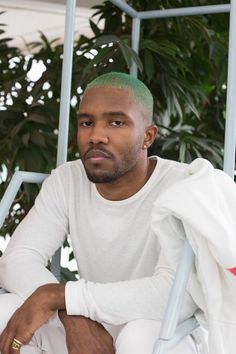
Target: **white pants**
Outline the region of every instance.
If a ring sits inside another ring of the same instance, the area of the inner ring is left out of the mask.
[[[113,337],[116,354],[152,354],[154,344],[158,336],[160,326],[159,322],[152,320],[136,320],[120,326],[113,326],[103,325]],[[67,354],[64,328],[59,320],[44,325],[36,331],[29,344],[21,347],[20,354]],[[21,301],[15,294],[4,294],[0,296],[0,334],[5,327],[8,321],[17,308],[21,305]],[[198,350],[195,342],[190,335],[188,336],[180,342],[179,344],[167,354],[208,354],[205,352]]]

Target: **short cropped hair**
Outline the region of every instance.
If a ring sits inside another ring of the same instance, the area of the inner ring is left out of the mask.
[[[134,98],[137,103],[142,106],[144,113],[148,123],[152,124],[153,114],[153,97],[150,91],[146,85],[141,81],[134,77],[128,74],[119,72],[111,72],[102,75],[96,78],[91,82],[87,86],[85,92],[89,89],[93,87],[111,87],[127,89],[132,93]]]

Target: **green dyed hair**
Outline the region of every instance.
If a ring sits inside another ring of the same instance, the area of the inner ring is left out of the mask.
[[[153,97],[150,91],[144,83],[136,78],[128,74],[119,72],[111,72],[102,75],[98,77],[88,84],[86,88],[85,93],[89,88],[96,87],[108,87],[123,88],[129,90],[133,95],[136,102],[142,106],[145,115],[149,124],[152,122],[153,114]]]

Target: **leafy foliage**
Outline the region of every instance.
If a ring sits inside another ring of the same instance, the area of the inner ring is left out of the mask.
[[[100,74],[111,71],[128,72],[133,59],[139,67],[139,78],[147,84],[154,95],[155,107],[154,121],[159,125],[159,136],[151,148],[149,154],[159,154],[164,157],[188,162],[197,157],[205,157],[212,161],[215,166],[222,167],[225,114],[228,35],[228,14],[144,20],[141,27],[140,51],[139,56],[131,49],[131,19],[109,1],[105,1],[102,5],[94,7],[95,13],[89,22],[94,35],[91,39],[82,35],[74,43],[72,91],[68,156],[70,160],[78,157],[76,145],[76,107],[87,83]],[[19,48],[15,48],[10,45],[10,39],[6,37],[5,26],[0,24],[0,104],[0,167],[7,167],[7,179],[0,184],[0,198],[16,169],[45,172],[49,172],[56,165],[57,136],[60,96],[60,89],[63,49],[56,39],[50,42],[43,33],[39,33],[39,41],[27,44],[31,55],[24,55]],[[38,186],[24,185],[19,192],[13,208],[2,229],[1,234],[12,233],[15,226],[28,211],[38,191]],[[190,6],[211,5],[213,1],[201,0],[129,0],[129,4],[139,11]],[[43,69],[42,75],[36,80],[31,78],[30,74],[34,65],[41,65]],[[229,1],[216,1],[223,4]]]

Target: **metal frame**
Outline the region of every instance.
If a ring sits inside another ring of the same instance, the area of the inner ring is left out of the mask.
[[[141,20],[157,18],[211,14],[230,12],[229,49],[228,79],[227,86],[227,107],[225,135],[224,171],[234,178],[235,173],[235,154],[236,132],[236,101],[234,95],[234,84],[236,81],[236,66],[232,63],[236,62],[236,27],[236,1],[231,0],[231,4],[223,5],[203,6],[161,10],[153,11],[144,11],[138,12],[122,0],[110,0],[113,4],[132,17],[132,47],[138,54],[139,50],[140,32]],[[184,293],[189,275],[192,267],[194,256],[190,246],[186,242],[181,260],[177,270],[175,279],[160,333],[160,337],[155,346],[153,354],[162,354],[168,349],[170,344],[172,344],[197,326],[196,320],[192,319],[186,321],[177,327],[178,318]],[[69,116],[71,85],[73,46],[74,21],[76,5],[76,0],[67,0],[66,13],[65,36],[65,41],[63,59],[62,82],[58,141],[57,166],[65,162],[67,158]],[[47,175],[37,173],[17,171],[14,175],[1,201],[0,214],[0,226],[4,220],[20,186],[23,182],[34,183],[41,183]],[[59,278],[60,270],[60,252],[57,252],[53,259],[52,269],[54,274]],[[138,72],[137,65],[133,62],[130,72],[133,76],[137,76]],[[175,332],[174,341],[172,339]]]
[[[231,0],[230,22],[229,37],[229,45],[228,68],[227,96],[226,113],[225,140],[224,161],[224,171],[229,174],[232,178],[236,175],[235,166],[235,156],[236,134],[236,104],[235,93],[236,71],[236,34],[236,0]]]
[[[63,53],[62,79],[61,90],[61,97],[59,117],[59,130],[58,139],[57,162],[57,166],[67,161],[68,134],[69,126],[69,114],[70,106],[71,88],[72,66],[73,53],[74,33],[75,16],[76,4],[76,0],[67,0],[66,7],[65,30],[65,41]],[[0,226],[2,225],[20,187],[23,182],[34,183],[42,183],[47,175],[29,172],[16,171],[0,203]],[[61,253],[59,249],[52,258],[51,270],[58,280],[60,279],[60,263]]]
[[[66,12],[65,27],[65,41],[63,53],[62,79],[61,88],[61,98],[59,118],[58,150],[57,151],[57,166],[61,165],[67,161],[68,136],[69,126],[70,100],[71,102],[71,84],[72,72],[73,54],[74,32],[75,22],[76,0],[67,0]],[[56,277],[60,280],[60,268],[61,250],[59,249],[55,254],[52,259],[51,270]]]
[[[20,171],[16,171],[13,176],[1,200],[0,209],[0,226],[2,225],[9,212],[11,206],[16,196],[16,195],[20,188],[22,183],[24,182],[29,183],[42,183],[43,181],[48,175],[43,173],[26,172]]]
[[[198,327],[200,326],[195,317],[192,317],[179,324],[178,323],[181,310],[188,281],[194,262],[194,254],[190,245],[187,240],[184,243],[183,249],[180,258],[175,275],[174,281],[170,292],[165,311],[160,330],[159,337],[156,342],[153,349],[153,354],[164,354],[168,353],[168,350],[174,347],[179,341]]]
[[[236,1],[231,0],[231,4],[225,5],[202,6],[187,8],[170,9],[164,10],[138,12],[121,0],[112,0],[110,1],[132,17],[132,47],[138,55],[139,47],[141,20],[145,19],[158,18],[212,14],[230,12],[229,49],[228,79],[227,88],[227,109],[225,131],[224,162],[224,170],[229,176],[233,178],[235,174],[235,154],[236,132],[236,101],[234,95],[234,84],[236,81],[236,67],[232,64],[236,62],[236,36],[233,35],[236,33]],[[198,325],[194,318],[188,320],[178,326],[177,325],[183,299],[183,296],[192,267],[194,259],[194,255],[192,250],[187,241],[186,241],[182,255],[175,276],[174,284],[173,284],[158,339],[153,350],[153,354],[164,354],[181,338],[195,329]],[[133,62],[130,73],[137,77],[137,65]]]
[[[235,166],[235,156],[236,134],[236,102],[235,98],[234,87],[236,80],[236,66],[232,64],[236,62],[236,36],[234,35],[236,32],[236,1],[231,0],[231,4],[224,4],[204,6],[188,7],[181,8],[146,11],[137,11],[123,1],[121,0],[109,0],[132,18],[132,47],[138,55],[139,50],[140,32],[141,20],[159,18],[157,19],[172,17],[187,16],[211,14],[224,13],[230,12],[229,48],[229,56],[227,88],[227,107],[225,131],[224,160],[224,171],[232,178],[236,175]],[[133,62],[130,72],[133,76],[137,77],[138,69],[137,64]]]

